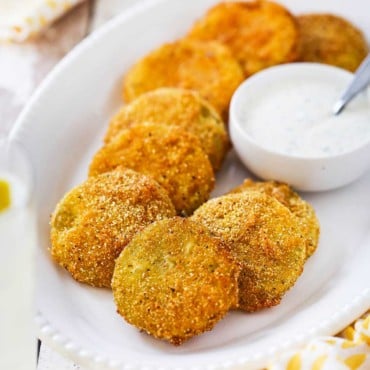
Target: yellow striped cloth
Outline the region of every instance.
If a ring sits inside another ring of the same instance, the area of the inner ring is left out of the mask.
[[[40,33],[45,28],[75,5],[83,0],[7,0],[0,3],[0,12],[2,16],[0,16],[0,41],[5,42],[21,42]]]
[[[287,353],[281,356],[275,363],[268,367],[268,370],[370,370],[370,311],[335,337],[322,337],[311,341],[308,345],[298,352]]]

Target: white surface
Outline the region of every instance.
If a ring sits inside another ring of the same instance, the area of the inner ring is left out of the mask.
[[[331,109],[333,104],[352,78],[352,74],[339,68],[313,63],[297,63],[278,66],[267,69],[251,77],[241,84],[232,98],[230,112],[230,133],[235,149],[242,160],[255,174],[265,179],[274,179],[291,184],[297,189],[305,191],[319,191],[337,188],[350,183],[366,173],[370,167],[370,106],[368,96],[363,94],[352,101],[339,116],[332,116]],[[322,151],[323,146],[330,149],[328,154]]]
[[[38,363],[37,369],[40,370],[90,370],[85,367],[81,367],[75,364],[70,360],[52,349],[44,343],[42,343]]]
[[[34,254],[36,245],[35,222],[35,215],[30,203],[30,193],[32,189],[32,175],[30,166],[24,154],[20,149],[15,147],[9,148],[6,141],[0,141],[0,179],[5,181],[9,184],[10,198],[10,204],[8,208],[0,212],[1,257],[0,264],[0,369],[7,369],[28,370],[36,365],[36,353],[35,330],[33,319],[35,312],[35,263]]]
[[[121,76],[132,63],[149,50],[165,41],[181,36],[196,17],[216,1],[208,0],[186,3],[180,0],[147,1],[144,6],[117,19],[76,48],[49,76],[21,116],[12,137],[24,143],[37,170],[37,198],[39,209],[40,248],[38,252],[39,270],[39,321],[41,337],[51,345],[89,368],[146,369],[179,369],[254,368],[263,366],[277,352],[303,344],[307,339],[320,334],[333,334],[357,317],[370,306],[369,234],[370,218],[370,173],[351,186],[338,191],[307,197],[315,206],[322,225],[322,236],[318,251],[307,263],[304,274],[278,307],[253,314],[231,313],[214,330],[176,348],[148,337],[125,323],[116,315],[110,292],[87,287],[74,282],[67,274],[52,263],[47,252],[49,215],[58,200],[65,191],[86,177],[88,161],[99,146],[107,120],[120,104]],[[310,2],[304,10],[338,10],[356,20],[360,27],[370,33],[365,12],[361,12],[362,1],[328,1],[324,4],[318,0]],[[216,193],[223,192],[241,181],[247,174],[231,153],[219,177]],[[303,5],[292,0],[285,2],[294,10],[303,9]]]
[[[88,18],[88,10],[87,3],[76,8],[61,20],[50,27],[39,38],[20,44],[16,44],[0,43],[0,115],[1,119],[0,130],[0,137],[7,134],[21,110],[28,102],[32,93],[49,70],[78,42],[86,35],[86,31]]]
[[[0,306],[0,325],[1,329],[0,336],[0,369],[7,369],[28,370],[36,365],[36,353],[35,330],[33,323],[34,309],[34,299],[35,277],[34,270],[34,255],[35,241],[34,214],[28,207],[18,208],[14,207],[6,211],[2,211],[0,215],[0,233],[3,250],[0,265],[0,291],[1,295]],[[14,275],[14,266],[17,266],[17,273]]]

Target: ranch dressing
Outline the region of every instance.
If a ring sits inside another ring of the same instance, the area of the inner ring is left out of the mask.
[[[315,77],[296,76],[290,80],[285,80],[272,83],[269,88],[255,94],[246,102],[241,113],[244,128],[251,138],[266,149],[279,153],[302,157],[319,157],[337,155],[356,149],[370,140],[370,106],[368,97],[366,93],[361,94],[349,104],[340,115],[334,116],[331,111],[334,104],[338,99],[346,86],[343,82],[325,76]]]

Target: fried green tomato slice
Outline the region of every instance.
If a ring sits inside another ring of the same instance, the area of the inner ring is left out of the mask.
[[[204,17],[197,21],[188,34],[188,38],[204,41],[214,40],[220,42],[229,48],[244,69],[245,75],[249,76],[267,67],[278,64],[295,61],[298,56],[298,27],[294,17],[283,7],[273,2],[265,1],[248,1],[244,2],[223,2],[216,5],[209,10]]]
[[[210,230],[212,235],[220,238],[229,246],[234,257],[242,266],[242,270],[239,276],[239,308],[250,312],[269,307],[279,304],[286,291],[292,287],[302,272],[305,259],[305,243],[301,233],[301,229],[296,217],[284,206],[275,199],[259,192],[244,192],[246,193],[231,194],[212,199],[199,208],[191,218],[194,222],[202,224]]]
[[[346,69],[353,72],[356,70],[366,56],[369,50],[366,40],[362,32],[352,24],[341,17],[330,14],[308,14],[297,17],[300,33],[300,61],[315,62],[328,64]]]
[[[184,40],[164,45],[151,52],[139,61],[129,70],[124,79],[123,88],[123,95],[126,102],[130,102],[144,93],[162,87],[175,87],[198,91],[203,98],[210,102],[223,118],[227,118],[229,103],[232,95],[244,78],[242,69],[226,47],[216,42],[202,42]]]
[[[120,166],[126,167],[154,178],[168,193],[178,213],[182,215],[189,215],[198,207],[207,200],[214,185],[214,174],[208,158],[201,148],[201,145],[197,137],[179,128],[161,124],[139,124],[123,131],[112,141],[100,149],[94,157],[90,166],[90,176],[110,171]]]
[[[117,260],[112,282],[113,293],[118,312],[129,323],[157,338],[165,340],[177,345],[205,331],[212,329],[215,325],[237,301],[237,277],[240,270],[227,249],[215,238],[211,237],[207,229],[187,219],[177,217],[172,219],[155,222],[140,233],[136,235]]]
[[[298,219],[301,227],[302,233],[306,241],[306,257],[309,258],[315,251],[318,244],[320,232],[320,225],[313,208],[309,203],[305,201],[287,184],[274,181],[259,182],[255,182],[247,178],[241,185],[230,191],[230,193],[238,193],[248,191],[258,191],[273,197],[290,210]]]
[[[121,169],[90,178],[80,185],[69,191],[58,204],[51,218],[51,253],[54,260],[68,271],[75,280],[97,287],[110,287],[115,260],[136,233],[154,221],[172,217],[175,215],[175,209],[166,192],[155,181],[148,177],[130,170]]]
[[[145,122],[160,123],[179,127],[197,136],[201,142],[202,148],[207,155],[215,172],[219,169],[230,145],[224,122],[214,108],[195,91],[173,88],[161,88],[144,94],[139,97],[129,104],[123,107],[112,119],[105,137],[105,142],[108,143],[122,131],[136,124]]]

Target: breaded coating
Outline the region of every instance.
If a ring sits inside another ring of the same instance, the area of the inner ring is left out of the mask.
[[[219,169],[226,154],[230,146],[228,136],[224,123],[219,115],[211,105],[201,97],[199,93],[189,90],[173,88],[162,88],[148,92],[142,95],[129,104],[123,107],[112,119],[105,137],[105,142],[108,143],[124,129],[126,129],[136,124],[145,122],[160,123],[179,127],[197,136],[201,142],[202,148],[207,155],[215,171]]]
[[[124,77],[123,94],[125,101],[129,102],[146,92],[162,87],[176,87],[198,91],[203,98],[210,102],[223,118],[227,118],[229,103],[232,95],[244,78],[242,69],[226,47],[216,42],[198,42],[184,40],[164,45],[151,52],[132,67]]]
[[[319,242],[320,227],[318,219],[313,208],[309,203],[305,201],[287,184],[274,181],[257,182],[247,179],[240,185],[229,192],[232,193],[238,193],[246,191],[258,191],[273,197],[290,210],[298,219],[301,227],[301,231],[306,241],[306,258],[310,257],[315,251]]]
[[[324,63],[343,68],[353,72],[356,70],[366,56],[369,50],[366,40],[362,32],[352,24],[341,17],[330,14],[309,14],[297,16],[300,34],[300,61]]]
[[[172,219],[160,221],[152,224],[134,238],[117,259],[112,282],[113,293],[118,313],[124,317],[126,321],[153,336],[178,345],[194,336],[211,329],[226,314],[229,309],[237,304],[237,280],[240,268],[235,262],[230,253],[216,238],[211,237],[207,229],[187,219],[177,217]]]
[[[51,218],[51,240],[52,246],[51,253],[54,260],[67,270],[75,280],[98,287],[110,287],[115,260],[136,233],[154,221],[172,217],[175,215],[175,209],[166,192],[151,178],[130,170],[121,169],[90,178],[80,185],[69,191],[58,204]]]
[[[248,1],[244,2],[222,2],[209,9],[205,16],[196,22],[188,34],[188,38],[204,41],[214,40],[220,42],[229,48],[244,69],[245,75],[249,76],[263,69],[277,64],[295,61],[298,56],[298,27],[294,17],[282,6],[270,1]]]
[[[138,124],[122,132],[112,141],[98,151],[91,162],[89,175],[92,176],[109,171],[119,166],[127,167],[154,178],[168,193],[179,215],[189,215],[197,208],[208,199],[215,182],[213,171],[207,155],[203,151],[197,137],[179,128],[161,124]]]
[[[305,259],[305,242],[301,233],[301,229],[296,217],[284,206],[274,198],[258,192],[250,192],[225,195],[221,197],[212,199],[199,208],[190,219],[197,223],[201,223],[209,229],[212,235],[220,238],[229,246],[234,257],[243,266],[239,279],[239,308],[250,312],[269,307],[279,304],[284,293],[293,286],[299,276],[302,272]]]

